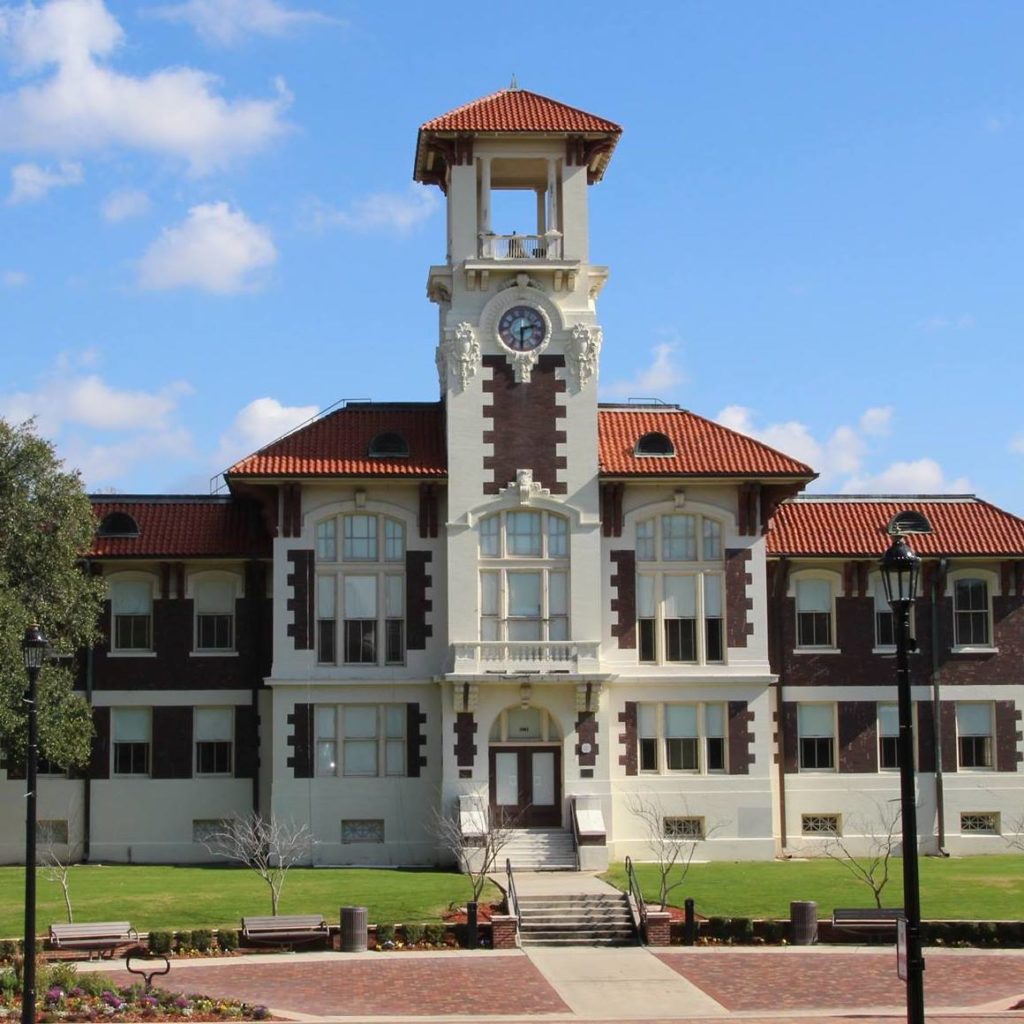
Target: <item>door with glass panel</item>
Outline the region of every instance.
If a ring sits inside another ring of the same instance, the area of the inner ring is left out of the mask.
[[[490,747],[490,797],[492,812],[498,820],[514,827],[558,827],[561,823],[561,747],[522,746],[518,747]]]

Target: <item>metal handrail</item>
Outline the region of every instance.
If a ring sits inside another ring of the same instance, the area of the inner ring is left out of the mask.
[[[627,875],[630,895],[636,904],[641,924],[641,938],[644,942],[646,938],[647,908],[630,856],[626,855],[625,860],[625,868]]]
[[[517,926],[517,934],[521,925],[521,921],[518,898],[515,886],[513,871],[510,859],[506,857],[506,875],[507,881],[506,900],[508,904],[508,913],[516,918]]]
[[[576,809],[576,801],[575,797],[570,797],[570,816],[574,848],[575,868],[577,872],[581,869],[579,848],[580,842]]]

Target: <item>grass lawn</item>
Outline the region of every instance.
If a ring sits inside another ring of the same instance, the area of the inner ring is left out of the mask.
[[[694,898],[696,912],[705,916],[729,916],[759,918],[788,918],[791,900],[815,900],[821,916],[829,916],[835,907],[874,907],[871,889],[857,880],[839,863],[825,860],[693,864],[683,884],[670,893],[669,902],[680,907],[686,898]],[[1024,920],[1024,856],[1014,854],[957,858],[920,857],[919,862],[923,919]],[[902,860],[893,861],[890,881],[882,894],[883,906],[898,907],[903,905]],[[658,900],[658,873],[655,865],[634,865],[647,901]],[[623,889],[627,886],[624,865],[616,863],[604,878]]]
[[[141,931],[227,926],[238,927],[241,916],[271,913],[269,887],[248,869],[228,866],[136,866],[76,865],[71,869],[70,888],[75,922],[128,920]],[[439,919],[450,904],[463,905],[472,892],[467,878],[459,873],[434,870],[413,871],[327,868],[293,868],[286,877],[279,910],[281,914],[321,913],[330,921],[337,922],[341,905],[367,906],[370,923],[419,922]],[[0,937],[17,937],[24,933],[24,870],[19,867],[0,867]],[[40,934],[51,924],[67,920],[59,884],[47,880],[42,869],[37,874],[37,918]],[[492,887],[484,893],[483,900],[497,899],[498,891]]]

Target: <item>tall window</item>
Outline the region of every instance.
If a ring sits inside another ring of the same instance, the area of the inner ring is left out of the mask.
[[[900,768],[899,757],[899,733],[898,706],[894,704],[879,704],[877,708],[879,744],[879,764],[881,769],[896,769]]]
[[[232,650],[234,645],[235,602],[237,589],[234,580],[222,579],[196,579],[193,585],[195,620],[195,647],[197,651],[219,651]]]
[[[697,514],[673,513],[638,522],[636,535],[637,579],[637,610],[639,641],[639,661],[647,663],[715,663],[724,661],[722,541],[720,522]]]
[[[377,514],[349,514],[320,522],[316,529],[317,561],[317,650],[319,663],[333,664],[339,661],[355,665],[403,664],[405,657],[405,527],[400,521]]]
[[[803,648],[813,647],[830,648],[834,646],[833,620],[833,591],[831,582],[825,579],[811,577],[797,580],[795,585],[796,605],[797,646]]]
[[[954,592],[955,642],[957,646],[986,646],[990,644],[990,616],[988,583],[983,579],[977,578],[962,578],[955,581]]]
[[[643,703],[638,706],[638,757],[640,771],[653,773],[676,772],[713,773],[725,771],[725,720],[724,705],[720,703],[693,704],[655,703]]]
[[[117,775],[132,775],[145,776],[150,774],[151,718],[151,708],[112,708],[112,727],[113,773]]]
[[[406,772],[406,708],[404,704],[351,704],[347,705],[318,705],[315,713],[317,776],[343,775],[350,777],[405,776]]]
[[[992,741],[993,732],[992,719],[992,706],[987,703],[969,703],[957,702],[956,709],[959,768],[989,769],[993,768]]]
[[[232,760],[234,713],[232,708],[196,708],[195,717],[196,761],[196,773],[202,775],[224,775],[231,774],[233,769]]]
[[[149,651],[152,647],[152,584],[150,580],[115,580],[110,581],[113,649],[120,651]]]
[[[564,517],[545,511],[507,511],[482,519],[479,526],[481,639],[518,641],[565,640],[569,638],[568,549],[568,522]]]
[[[873,586],[875,634],[875,647],[890,647],[895,646],[894,617],[885,593],[884,585],[880,576],[874,578]]]
[[[835,770],[834,706],[830,704],[799,704],[798,709],[799,751],[799,762],[801,770]]]

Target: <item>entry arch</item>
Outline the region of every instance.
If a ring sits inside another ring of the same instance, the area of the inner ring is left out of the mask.
[[[533,705],[512,705],[500,711],[492,724],[489,736],[489,793],[491,812],[496,819],[514,828],[543,827],[559,827],[562,822],[562,735],[556,718],[544,707]]]

